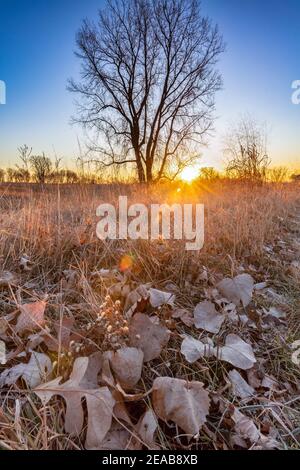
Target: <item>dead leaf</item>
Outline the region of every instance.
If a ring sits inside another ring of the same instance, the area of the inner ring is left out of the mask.
[[[149,291],[150,299],[150,303],[153,308],[155,308],[159,307],[163,305],[168,305],[173,306],[174,304],[175,299],[175,295],[171,293],[167,292],[166,292],[152,288],[150,288]]]
[[[206,417],[209,412],[210,401],[208,392],[204,389],[202,383],[194,381],[190,382],[179,379],[167,377],[159,377],[154,380],[152,391],[152,399],[154,410],[159,418],[166,422],[173,421],[188,434],[190,438],[197,434],[206,421]]]
[[[37,301],[37,302],[20,305],[21,312],[18,318],[17,323],[15,329],[16,332],[22,334],[27,331],[32,331],[40,328],[44,326],[45,322],[44,314],[46,306],[46,301]]]
[[[144,362],[148,362],[160,356],[162,350],[168,343],[170,336],[170,331],[166,327],[159,324],[155,324],[151,321],[150,317],[144,314],[138,313],[137,312],[131,320],[129,328],[129,334],[130,346],[132,346],[142,350],[144,354]]]
[[[254,285],[254,281],[252,277],[248,274],[240,274],[232,279],[230,278],[225,278],[217,284],[217,288],[219,292],[223,295],[230,301],[237,305],[241,303],[245,307],[251,302]]]
[[[70,338],[74,324],[74,317],[63,317],[61,323],[60,321],[54,322],[54,328],[56,332],[56,338],[50,335],[45,335],[44,341],[48,348],[52,351],[58,351],[60,346],[62,350],[68,350],[71,338]]]
[[[148,409],[140,419],[136,426],[136,430],[143,443],[145,443],[149,449],[154,450],[158,450],[159,448],[155,443],[154,436],[158,426],[156,417],[152,410]]]
[[[186,360],[190,363],[194,363],[199,359],[203,357],[211,357],[214,353],[214,347],[209,344],[205,344],[198,340],[190,336],[186,336],[182,343],[181,348],[181,353],[184,355]]]
[[[182,308],[178,308],[172,311],[172,318],[176,319],[179,318],[185,325],[189,327],[193,325],[194,323],[193,315],[192,314],[189,310]]]
[[[249,418],[243,414],[235,407],[232,416],[232,418],[235,424],[234,428],[239,437],[250,440],[251,444],[256,444],[260,437],[260,432],[255,424],[252,419]]]
[[[233,369],[228,374],[230,381],[232,385],[234,395],[235,395],[240,398],[244,399],[250,397],[254,395],[255,391],[243,378],[238,371]]]
[[[27,364],[22,363],[4,371],[0,376],[0,387],[9,386],[16,383],[19,378],[23,378],[28,388],[32,389],[47,379],[52,370],[52,364],[50,359],[47,355],[42,353],[32,352],[31,358]]]
[[[0,287],[5,287],[16,283],[17,279],[16,275],[15,274],[8,271],[1,271],[0,274]]]
[[[106,354],[109,359],[111,368],[116,377],[120,384],[124,389],[132,389],[137,384],[141,377],[143,362],[144,355],[142,350],[131,347],[125,347],[120,349],[115,352],[111,351],[107,352]]]
[[[85,446],[88,449],[95,449],[99,447],[111,427],[113,409],[115,402],[108,387],[98,387],[97,376],[102,363],[99,353],[89,357],[81,357],[76,359],[74,363],[73,370],[68,381],[60,385],[62,378],[59,377],[35,389],[35,392],[44,403],[47,403],[54,395],[58,395],[64,398],[66,402],[65,429],[67,433],[74,434],[79,434],[82,429],[84,421],[84,417],[81,400],[84,396],[87,404],[88,418],[87,434]]]
[[[208,301],[200,302],[195,308],[194,313],[194,320],[196,328],[200,328],[211,333],[218,333],[222,324],[225,320],[225,316],[217,312],[213,303]]]
[[[110,430],[107,434],[101,445],[97,448],[100,450],[140,450],[142,446],[132,438],[132,434],[126,429],[117,423],[113,423],[113,424]]]
[[[24,254],[25,255],[21,256],[19,264],[21,269],[24,271],[31,271],[33,266],[33,264],[30,259],[28,255]]]
[[[138,311],[142,312],[145,308],[146,306],[149,302],[149,293],[147,288],[145,285],[141,285],[129,293],[126,299],[124,309],[126,313],[126,318],[130,318]]]
[[[218,348],[217,353],[218,358],[227,362],[238,368],[245,370],[252,368],[256,361],[252,348],[249,344],[242,340],[238,335],[234,334],[229,334],[226,338],[225,342],[225,346]]]
[[[0,340],[0,364],[2,365],[6,364],[6,345],[4,341]]]

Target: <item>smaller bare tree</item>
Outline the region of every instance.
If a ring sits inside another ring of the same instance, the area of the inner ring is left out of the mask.
[[[228,175],[240,179],[255,182],[260,182],[266,179],[267,171],[270,164],[270,159],[267,152],[267,138],[266,133],[263,127],[250,117],[246,117],[241,119],[236,128],[230,131],[225,139],[225,145],[224,152],[227,157],[227,163],[226,170]]]
[[[4,182],[5,180],[5,171],[2,169],[0,169],[0,183]]]
[[[16,165],[17,168],[16,173],[17,176],[19,181],[25,182],[29,182],[30,180],[30,160],[32,152],[32,146],[30,149],[25,143],[24,145],[19,147],[18,150],[18,156],[21,161],[22,162],[20,166]]]
[[[290,172],[289,172],[288,168],[287,168],[283,166],[277,166],[279,167],[274,167],[269,169],[268,174],[268,179],[270,182],[277,183],[282,183],[288,180],[290,176]]]
[[[33,175],[36,181],[41,184],[44,184],[50,176],[52,171],[52,163],[50,159],[43,153],[42,155],[32,156],[30,158],[30,163],[33,173]]]

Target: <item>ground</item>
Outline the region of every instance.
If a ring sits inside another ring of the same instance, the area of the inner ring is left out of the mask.
[[[293,184],[254,186],[230,182],[202,182],[194,185],[169,185],[150,188],[121,185],[64,186],[2,185],[0,189],[1,223],[0,253],[1,259],[0,288],[0,338],[6,349],[6,363],[1,366],[0,431],[0,447],[7,449],[157,448],[168,449],[220,449],[299,448],[300,430],[299,402],[300,398],[299,371],[295,341],[299,340],[300,220],[299,187]],[[205,245],[199,253],[185,251],[183,242],[126,240],[103,243],[96,238],[96,207],[103,202],[115,203],[120,193],[135,202],[201,202],[205,204]],[[70,404],[70,396],[77,401]]]

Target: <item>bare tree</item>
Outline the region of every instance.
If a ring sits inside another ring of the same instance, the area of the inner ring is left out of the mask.
[[[229,175],[240,179],[259,182],[265,179],[270,161],[267,151],[267,140],[266,133],[262,126],[249,117],[243,117],[236,127],[231,130],[225,139],[225,146],[224,151],[227,157],[227,165],[226,170]]]
[[[30,158],[30,162],[33,173],[33,175],[36,181],[41,184],[44,184],[50,176],[52,171],[52,163],[50,159],[43,153],[42,155],[32,156]]]
[[[290,173],[288,168],[283,166],[279,166],[271,168],[270,168],[268,172],[268,180],[271,182],[278,183],[282,183],[286,181],[290,178]]]
[[[136,170],[140,182],[148,182],[168,176],[175,165],[174,175],[179,172],[174,162],[179,162],[181,169],[183,164],[199,157],[199,145],[212,126],[215,92],[221,88],[221,78],[216,69],[216,61],[225,47],[217,28],[201,13],[198,0],[109,0],[105,9],[99,15],[97,26],[85,21],[77,36],[78,56],[82,62],[82,78],[80,83],[70,82],[70,90],[80,95],[79,116],[75,121],[83,124],[87,130],[94,131],[88,146],[92,156],[101,168],[130,165]]]
[[[25,145],[19,147],[18,150],[18,156],[22,163],[21,166],[17,165],[16,166],[17,169],[15,175],[18,181],[21,182],[29,182],[30,180],[30,160],[32,152],[32,146],[31,148],[24,144]]]
[[[199,180],[212,181],[216,181],[220,179],[221,177],[220,173],[214,168],[212,167],[202,167],[200,171]]]
[[[0,168],[0,183],[4,182],[5,180],[5,170],[4,170]]]

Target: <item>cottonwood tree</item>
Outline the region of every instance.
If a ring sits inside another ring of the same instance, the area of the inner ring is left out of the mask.
[[[73,120],[83,124],[91,136],[88,146],[100,168],[130,166],[136,170],[140,182],[148,182],[178,173],[178,169],[199,157],[199,146],[212,126],[215,93],[221,87],[221,77],[215,67],[224,46],[218,30],[207,17],[203,17],[198,0],[109,0],[105,9],[99,15],[96,25],[85,21],[77,36],[78,54],[82,64],[81,80],[77,83],[71,79],[69,88],[80,96],[78,107],[78,116]]]
[[[36,181],[41,184],[44,184],[50,176],[52,171],[52,163],[50,159],[43,154],[42,155],[32,156],[30,158],[30,163],[33,173],[33,175]]]
[[[246,116],[240,120],[236,127],[232,128],[225,139],[224,153],[227,157],[227,163],[226,170],[229,176],[235,177],[239,179],[255,182],[260,182],[266,179],[268,168],[270,164],[270,159],[267,150],[267,138],[266,133],[263,127],[250,117]]]

